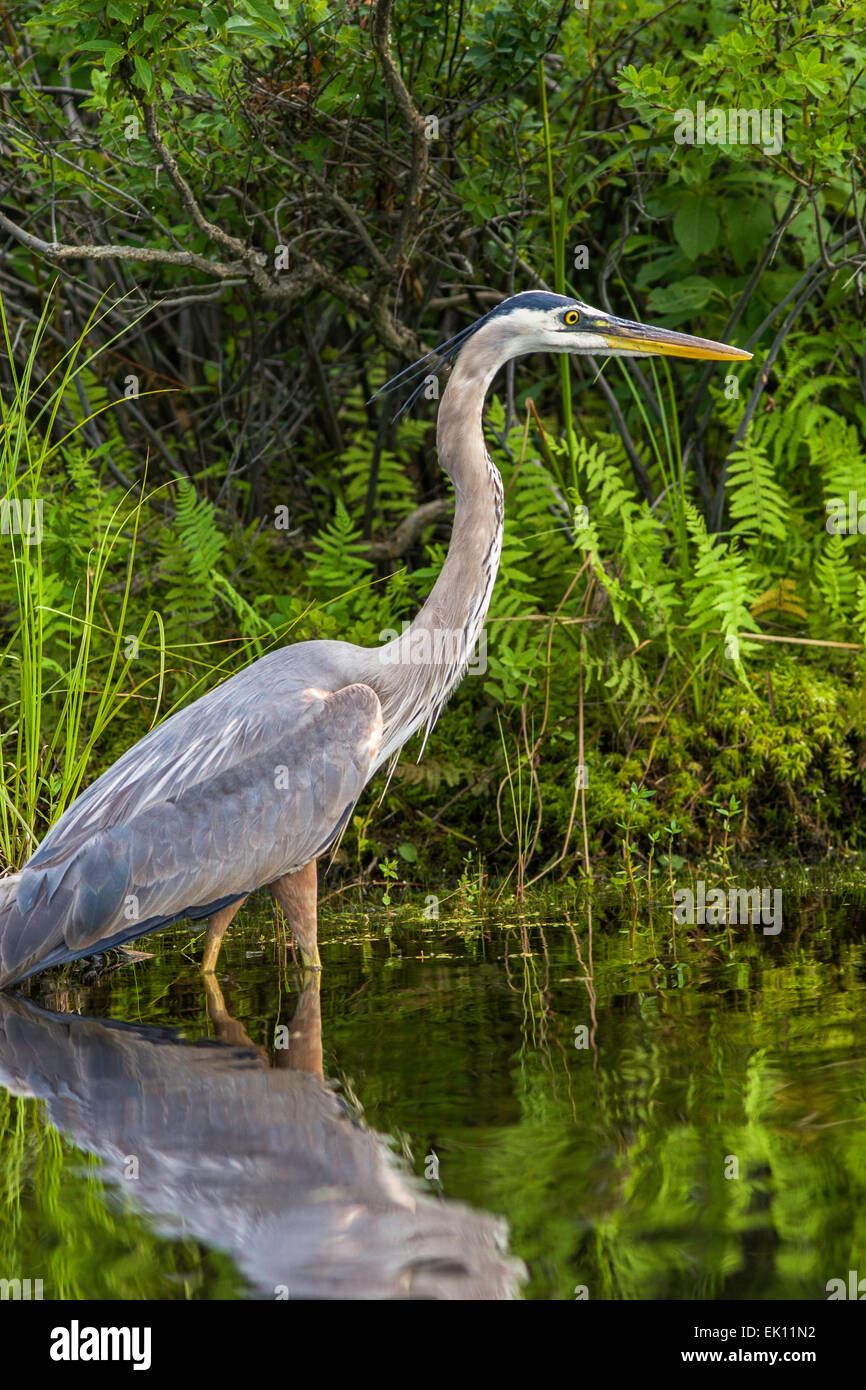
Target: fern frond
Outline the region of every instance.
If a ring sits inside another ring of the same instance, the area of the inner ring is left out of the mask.
[[[784,541],[789,537],[791,520],[790,505],[786,494],[778,482],[764,446],[750,434],[730,457],[728,474],[725,488],[730,516],[732,521],[731,532],[736,535],[754,535]]]

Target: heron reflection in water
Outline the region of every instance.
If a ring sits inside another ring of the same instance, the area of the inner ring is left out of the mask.
[[[131,1196],[164,1235],[188,1235],[229,1254],[255,1294],[271,1298],[493,1300],[516,1296],[523,1267],[505,1251],[505,1222],[456,1202],[435,1200],[399,1168],[385,1140],[362,1126],[323,1076],[319,981],[310,975],[288,1030],[288,1048],[276,1051],[274,1067],[227,1012],[217,980],[207,981],[209,1010],[219,1042],[190,1043],[170,1030],[51,1012],[7,994],[0,996],[0,1085],[15,1094],[43,1100],[51,1123],[79,1148],[102,1158],[98,1176]],[[138,1157],[138,1181],[125,1182],[129,1155]]]

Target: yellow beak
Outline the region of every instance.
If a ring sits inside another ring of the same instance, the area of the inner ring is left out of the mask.
[[[753,354],[738,348],[670,330],[653,327],[615,318],[605,319],[592,325],[609,348],[623,350],[627,352],[639,352],[687,358],[723,361],[728,360],[749,360]]]

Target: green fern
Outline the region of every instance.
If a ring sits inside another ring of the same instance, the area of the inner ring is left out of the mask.
[[[786,542],[790,536],[791,522],[791,508],[785,492],[777,480],[765,446],[750,434],[730,457],[726,491],[732,534],[754,536]]]
[[[369,582],[373,571],[373,565],[366,555],[368,548],[342,500],[336,499],[334,516],[316,539],[316,556],[309,576],[314,589],[330,594],[345,593]]]
[[[858,577],[849,559],[845,541],[840,534],[825,535],[823,551],[815,563],[814,572],[816,586],[826,608],[838,623],[845,624],[854,616],[858,595]]]
[[[211,617],[216,605],[217,585],[215,575],[226,545],[226,538],[219,528],[211,502],[198,498],[194,485],[187,479],[178,478],[175,492],[175,515],[171,524],[163,529],[159,543],[160,569],[164,585],[160,597],[170,644],[179,638],[185,640],[190,626],[201,624]]]
[[[866,503],[866,460],[859,441],[856,425],[848,423],[837,416],[824,424],[809,440],[810,460],[820,471],[825,508],[830,499],[843,498],[847,509],[849,493],[855,493],[858,501]]]
[[[374,517],[390,529],[417,505],[416,489],[403,464],[394,454],[383,449],[379,458]],[[370,481],[371,455],[369,443],[358,446],[352,445],[345,450],[341,460],[341,478],[342,492],[348,512],[356,519],[363,520]]]
[[[748,650],[748,644],[740,644],[741,633],[760,630],[748,607],[756,596],[756,580],[751,566],[733,541],[726,546],[709,537],[703,518],[691,502],[683,500],[687,529],[696,551],[693,577],[688,586],[692,596],[688,612],[689,630],[706,634],[719,627],[724,639],[726,656],[739,664],[741,650]]]

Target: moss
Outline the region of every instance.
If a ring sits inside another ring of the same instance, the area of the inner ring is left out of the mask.
[[[730,844],[743,854],[797,854],[810,862],[833,846],[864,846],[862,808],[866,770],[866,701],[862,693],[863,663],[853,662],[838,670],[816,661],[784,653],[773,659],[769,688],[766,669],[754,673],[747,683],[726,683],[702,719],[685,700],[666,717],[627,719],[615,741],[603,716],[586,728],[586,814],[591,857],[597,860],[618,861],[625,823],[638,856],[646,858],[652,833],[659,834],[657,854],[671,846],[665,828],[675,821],[679,829],[673,846],[682,856],[713,855],[722,840],[725,811],[734,799],[741,809],[730,819]],[[463,795],[442,815],[442,791],[422,774],[401,785],[399,803],[403,815],[423,810],[449,826],[449,835],[419,834],[418,877],[458,871],[467,846],[460,835],[476,840],[493,875],[511,868],[519,849],[507,787],[495,802],[505,771],[496,727],[482,729],[467,717],[473,700],[461,691],[424,754],[441,768],[443,760],[463,768],[456,790],[474,782],[474,795]],[[537,786],[533,797],[528,767],[511,769],[528,806],[532,840],[540,803],[542,821],[531,872],[560,855],[574,806],[576,742],[557,730],[540,742],[536,757]],[[565,876],[579,867],[582,836],[579,800],[568,852],[557,871]],[[656,692],[661,712],[676,692],[673,681]],[[632,783],[653,795],[630,811]],[[376,831],[377,841],[388,846],[392,834],[387,816]],[[477,780],[484,768],[489,774],[481,787]]]

